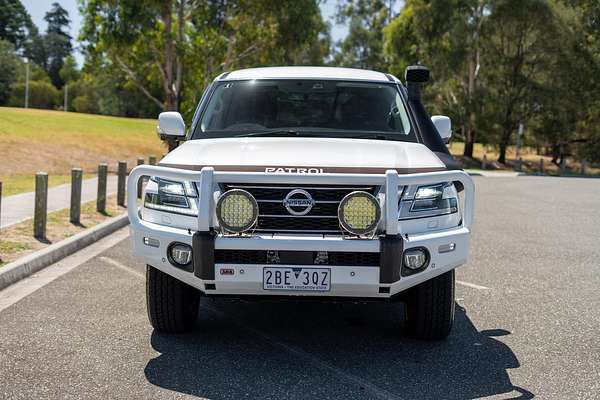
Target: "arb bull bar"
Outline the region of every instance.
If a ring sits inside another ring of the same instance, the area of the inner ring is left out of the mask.
[[[256,290],[247,293],[231,287],[229,292],[227,282],[220,284],[222,290],[215,286],[214,249],[231,250],[329,251],[381,252],[379,271],[374,271],[364,268],[360,274],[377,274],[373,287],[362,295],[368,297],[388,297],[405,289],[456,267],[466,261],[474,209],[474,184],[468,174],[462,171],[446,171],[409,174],[400,174],[391,168],[384,174],[350,174],[338,173],[304,174],[215,171],[213,167],[205,167],[198,171],[146,165],[134,168],[128,176],[128,211],[134,254],[145,258],[147,263],[201,290],[235,294],[256,294]],[[275,234],[244,236],[221,235],[216,233],[215,195],[221,183],[313,185],[380,185],[386,197],[382,208],[382,233],[372,239],[346,239],[340,236]],[[443,182],[458,182],[464,187],[462,218],[459,226],[448,230],[405,236],[398,220],[399,188],[410,185],[428,185]],[[140,218],[136,197],[138,181],[145,176],[154,176],[179,181],[195,182],[198,189],[198,212],[196,232],[145,221]],[[403,249],[422,245],[437,249],[439,245],[445,244],[450,240],[461,248],[453,255],[430,254],[432,266],[425,271],[411,276],[400,276]],[[174,267],[165,259],[167,245],[172,242],[183,242],[193,247],[193,274]],[[162,242],[159,248],[150,248],[143,245],[142,238],[158,236]],[[341,290],[330,295],[356,296],[351,290],[347,292]]]

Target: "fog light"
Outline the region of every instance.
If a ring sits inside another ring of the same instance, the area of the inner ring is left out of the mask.
[[[421,268],[425,266],[428,261],[428,254],[426,250],[422,248],[416,248],[412,249],[409,249],[404,252],[404,266],[412,270],[416,270]]]
[[[170,246],[168,253],[171,261],[175,266],[184,267],[190,264],[192,260],[192,249],[189,245],[181,243],[175,243]]]

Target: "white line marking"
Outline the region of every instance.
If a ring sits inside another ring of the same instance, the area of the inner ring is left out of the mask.
[[[109,257],[101,256],[99,259],[120,269],[124,270],[133,274],[143,279],[146,279],[145,275]]]
[[[128,237],[129,233],[129,227],[124,227],[116,232],[81,250],[56,263],[51,265],[32,275],[0,291],[0,312],[27,296],[50,283],[59,277],[65,274],[106,250],[114,246]]]
[[[365,380],[355,375],[349,373],[303,350],[280,341],[263,332],[250,327],[237,321],[230,317],[225,313],[211,306],[201,303],[201,307],[206,309],[227,319],[233,324],[257,336],[267,343],[281,348],[310,364],[321,369],[326,370],[336,375],[341,378],[354,383],[362,387],[371,392],[374,397],[385,400],[393,400],[398,399],[396,395],[380,388]],[[102,260],[128,272],[137,277],[145,279],[144,275],[130,268],[119,262],[107,257],[100,257]]]
[[[456,283],[460,285],[476,289],[481,290],[488,290],[491,288],[484,286],[483,286],[468,282],[457,280],[456,279]]]

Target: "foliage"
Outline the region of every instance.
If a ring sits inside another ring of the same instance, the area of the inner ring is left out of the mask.
[[[59,92],[51,83],[44,81],[29,81],[29,107],[36,108],[41,108],[52,109],[59,103]],[[16,83],[11,86],[11,94],[9,102],[9,106],[23,106],[25,95],[25,83]]]
[[[117,3],[107,0],[88,0],[82,2],[84,21],[81,37],[89,43],[86,50],[90,60],[106,58],[120,70],[120,75],[126,78],[128,84],[134,86],[158,107],[169,110],[182,108],[187,114],[191,113],[204,88],[219,73],[235,68],[250,66],[312,62],[321,63],[327,44],[326,26],[321,18],[317,2],[312,0],[270,2],[265,0],[211,1],[195,1],[179,0],[138,2],[133,0],[124,0]]]
[[[383,47],[383,34],[384,28],[391,20],[394,1],[378,0],[350,0],[344,3],[338,4],[337,21],[341,23],[348,23],[349,27],[348,35],[338,44],[339,49],[336,51],[333,62],[337,65],[386,71],[387,62],[384,58]]]
[[[37,34],[37,29],[31,20],[29,15],[19,0],[0,0],[0,39],[5,40],[13,44],[18,52],[25,54],[30,43],[30,39]]]
[[[44,46],[46,57],[45,69],[50,77],[52,82],[57,88],[61,88],[64,82],[60,75],[60,71],[63,66],[66,57],[70,55],[72,50],[71,37],[67,32],[70,22],[67,11],[55,2],[52,6],[51,10],[46,13],[44,19],[48,24],[47,30],[44,39]]]
[[[20,61],[18,57],[14,53],[14,46],[9,42],[5,40],[0,40],[0,105],[4,105],[8,101],[10,94],[10,85],[15,80]]]

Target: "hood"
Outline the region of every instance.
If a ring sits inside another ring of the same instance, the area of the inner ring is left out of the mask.
[[[218,171],[310,173],[362,173],[381,174],[390,169],[396,169],[400,174],[446,170],[444,163],[424,145],[416,143],[361,139],[321,138],[304,137],[298,138],[280,138],[276,137],[262,138],[238,138],[203,139],[187,141],[167,155],[160,163],[161,166],[198,170],[206,166],[211,166]]]

